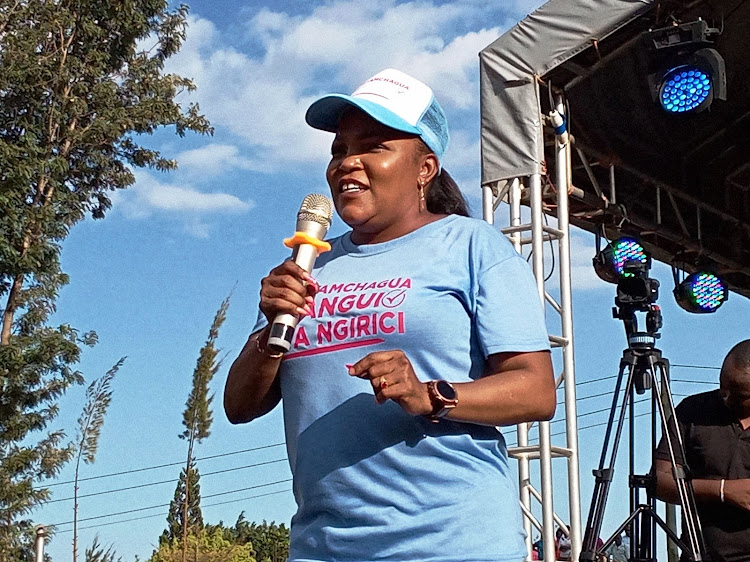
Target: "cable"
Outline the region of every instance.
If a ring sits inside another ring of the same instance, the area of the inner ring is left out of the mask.
[[[612,376],[603,377],[596,379],[585,381],[580,382],[576,381],[576,387],[581,386],[592,383],[599,382],[606,380],[613,379],[617,377],[617,375],[610,375]]]
[[[88,494],[78,495],[78,499],[102,495],[112,493],[147,487],[169,483],[175,483],[175,478],[172,479],[130,486],[121,488],[102,491]],[[271,461],[267,461],[244,466],[231,468],[200,474],[200,478],[208,476],[250,468],[287,461],[287,457]],[[47,504],[51,503],[72,500],[76,497],[66,497],[47,501]]]
[[[118,472],[99,475],[83,478],[79,478],[78,483],[82,482],[119,476],[170,467],[183,465],[185,461],[180,461],[145,467]],[[196,461],[202,461],[266,449],[286,445],[283,442],[240,450],[197,458]],[[576,381],[576,387],[588,384],[616,378],[616,375],[597,378],[586,381]],[[66,480],[68,481],[54,482],[44,485],[47,487],[59,486],[69,484],[74,484],[76,480]],[[590,397],[578,398],[582,400]],[[51,500],[54,501],[63,501],[61,500]]]
[[[602,422],[596,424],[580,427],[579,431],[583,430],[602,426],[607,425],[608,422]],[[639,414],[636,414],[632,417],[637,418],[642,417],[651,414],[651,410],[646,412],[643,412]],[[562,432],[558,432],[550,435],[552,436],[550,437],[563,435],[567,432]]]
[[[611,407],[607,407],[609,408],[605,408],[584,413],[577,416],[577,419],[591,415],[611,411]],[[589,426],[579,427],[578,431],[592,427],[606,425],[608,421],[602,422]],[[638,404],[643,403],[651,399],[647,396],[637,400],[633,403]],[[550,426],[556,423],[562,423],[566,421],[564,417],[550,422]],[[567,432],[564,431],[560,433],[551,434],[550,437],[564,434]],[[513,447],[517,446],[517,442],[513,444],[509,444],[508,447]]]
[[[604,422],[601,422],[587,426],[579,427],[578,430],[579,432],[583,430],[604,426],[608,424],[608,421]],[[634,418],[638,418],[646,415],[650,415],[651,411],[648,411],[638,414],[634,415]],[[567,431],[559,431],[561,432],[551,433],[550,437],[565,435]],[[518,446],[517,442],[508,445],[508,447],[514,447]],[[539,443],[535,442],[530,442],[530,445],[534,445]]]
[[[554,245],[552,241],[552,236],[547,239],[549,240],[551,256],[551,268],[549,273],[544,279],[544,283],[550,280],[555,270],[555,258]],[[549,227],[549,222],[547,214],[543,213],[544,222],[547,227]]]
[[[116,521],[81,527],[79,527],[78,531],[97,528],[118,524],[148,519],[156,517],[164,517],[164,513],[160,513],[156,514],[137,517]],[[250,500],[282,493],[287,493],[293,491],[289,488],[286,489],[267,493],[250,496],[242,498],[209,504],[200,507],[204,508]],[[57,531],[56,534],[73,533],[73,528],[65,530]]]
[[[78,482],[88,481],[146,471],[184,464],[184,459],[182,461],[130,470],[78,479]],[[267,445],[248,449],[213,455],[195,459],[196,461],[200,461],[223,457],[238,454],[266,449],[285,445],[285,443],[275,443],[277,444]],[[56,482],[45,485],[51,487],[61,485],[75,483],[75,480],[68,480],[70,481]]]
[[[153,509],[169,507],[171,503],[169,504],[163,504],[139,508],[113,513],[79,519],[78,522],[91,521],[119,515],[123,515]],[[270,483],[258,485],[202,496],[202,499],[221,496],[244,491],[275,485],[292,481],[292,479],[286,479]],[[51,525],[55,527],[62,525],[71,524],[75,522],[71,520],[71,521],[62,522]]]
[[[674,363],[670,365],[673,367],[688,368],[696,369],[717,370],[721,370],[721,367],[709,366],[685,365],[687,364],[674,364]]]

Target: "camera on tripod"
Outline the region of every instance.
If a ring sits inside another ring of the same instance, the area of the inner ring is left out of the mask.
[[[658,280],[648,277],[650,263],[634,260],[624,263],[623,268],[623,273],[617,284],[617,289],[615,301],[617,307],[629,309],[636,311],[648,311],[653,304],[658,300],[658,290],[660,285]]]
[[[603,556],[607,549],[626,528],[630,528],[632,537],[630,562],[656,562],[656,531],[659,526],[681,550],[685,559],[700,562],[704,551],[702,533],[697,515],[694,492],[686,471],[678,471],[675,458],[685,458],[682,442],[668,442],[686,529],[686,541],[681,540],[656,512],[656,499],[653,492],[655,483],[653,474],[634,474],[636,432],[635,427],[634,395],[651,389],[651,451],[656,449],[657,408],[662,428],[666,428],[668,420],[674,417],[674,407],[669,384],[669,362],[655,346],[662,324],[661,310],[658,305],[659,281],[649,277],[651,257],[636,239],[624,237],[609,243],[603,250],[599,250],[603,229],[597,233],[597,254],[593,261],[596,272],[603,280],[618,284],[612,316],[623,321],[628,343],[621,359],[599,466],[594,470],[595,484],[580,557],[581,562],[595,562]],[[631,470],[629,477],[631,513],[610,538],[598,545],[609,490],[612,483],[618,447],[628,413],[629,417],[629,455]],[[645,313],[645,331],[639,331],[637,313]]]
[[[613,318],[623,320],[630,345],[635,347],[654,346],[654,340],[660,337],[658,333],[662,326],[661,308],[656,304],[659,294],[659,281],[648,276],[651,264],[650,256],[647,260],[631,260],[622,265],[623,272],[617,283],[617,289],[613,311]],[[639,332],[636,312],[646,312],[645,320],[646,332]]]

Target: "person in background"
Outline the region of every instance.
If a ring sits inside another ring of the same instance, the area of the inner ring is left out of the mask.
[[[544,546],[542,537],[541,536],[532,544],[532,555],[535,556],[537,560],[543,560],[544,556]]]
[[[615,536],[615,538],[613,543],[607,548],[606,553],[610,562],[628,562],[630,555],[629,549],[623,541],[622,535]]]
[[[244,423],[265,415],[282,400],[288,455],[298,509],[292,520],[289,561],[520,561],[527,556],[516,486],[500,426],[551,418],[555,409],[555,385],[542,306],[530,268],[503,235],[486,222],[470,218],[462,194],[442,165],[449,138],[446,116],[427,84],[391,68],[371,77],[351,95],[329,94],[309,106],[307,124],[334,134],[326,176],[337,213],[352,230],[330,241],[331,250],[320,255],[310,275],[289,259],[271,270],[261,283],[258,320],[245,347],[230,369],[224,392],[224,409],[231,423]],[[283,356],[266,346],[270,322],[280,313],[295,314],[300,320],[291,351]]]
[[[571,560],[572,547],[570,539],[563,529],[559,527],[556,532],[556,550],[557,554],[556,559],[563,561]]]
[[[677,457],[677,464],[689,466],[699,516],[707,549],[707,558],[713,562],[750,560],[750,338],[737,344],[730,350],[722,364],[719,380],[720,389],[691,396],[683,400],[676,408],[677,425],[685,448],[685,458]],[[657,497],[671,503],[680,503],[666,441],[663,436],[656,452]],[[668,424],[672,442],[677,444],[677,429],[671,419]]]
[[[625,547],[629,554],[631,546],[630,529],[628,525],[624,530],[622,538],[622,543]]]

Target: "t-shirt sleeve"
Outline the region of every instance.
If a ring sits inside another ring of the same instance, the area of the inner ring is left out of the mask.
[[[256,322],[251,332],[253,334],[263,329],[268,325],[268,321],[262,311],[258,309]]]
[[[673,447],[677,464],[684,465],[685,461],[682,455],[678,444],[677,427],[678,425],[681,434],[683,443],[686,443],[687,427],[682,420],[684,408],[683,404],[679,404],[676,409],[677,424],[675,424],[674,416],[669,418],[667,425],[671,442]],[[662,436],[655,452],[655,458],[657,459],[671,462],[667,440],[662,429]]]
[[[527,352],[549,350],[549,342],[543,310],[532,271],[527,263],[520,255],[516,254],[492,265],[480,273],[477,280],[475,323],[480,344],[485,356],[503,352]]]

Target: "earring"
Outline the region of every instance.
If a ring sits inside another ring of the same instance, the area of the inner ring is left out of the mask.
[[[424,179],[420,179],[419,191],[419,195],[420,199],[419,204],[419,213],[423,212],[426,208],[426,204],[424,190],[424,186],[425,184]]]

